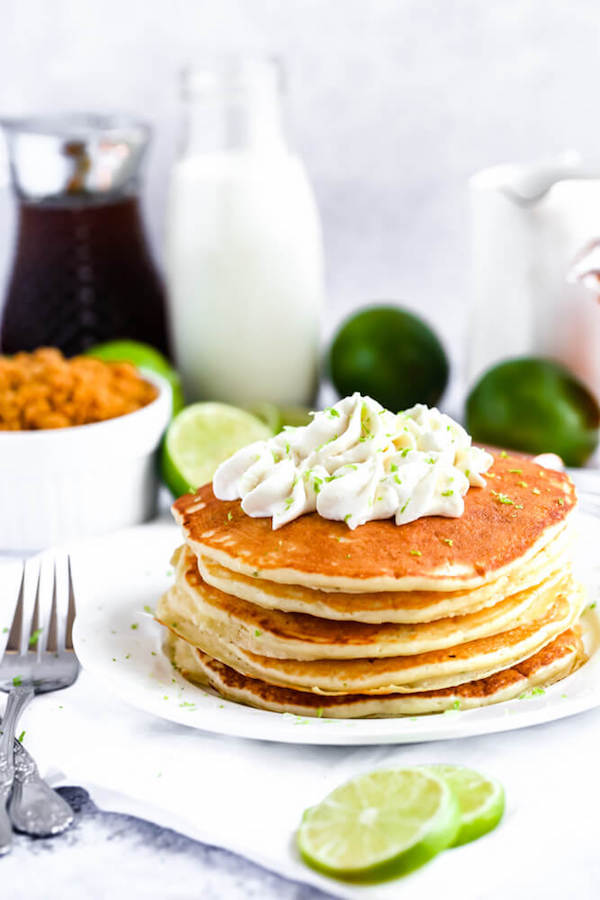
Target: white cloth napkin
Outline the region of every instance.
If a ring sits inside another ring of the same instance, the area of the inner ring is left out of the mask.
[[[522,731],[424,745],[354,748],[296,746],[221,737],[153,718],[124,704],[84,671],[72,689],[36,698],[22,718],[26,745],[56,783],[82,784],[100,807],[141,816],[210,844],[226,847],[290,878],[315,884],[337,897],[407,897],[460,896],[462,900],[503,900],[507,897],[597,898],[600,892],[600,856],[598,845],[600,710]],[[466,764],[498,777],[506,788],[507,806],[504,820],[495,832],[468,846],[443,853],[425,867],[399,881],[367,888],[341,884],[312,872],[299,861],[292,839],[303,810],[349,777],[378,766],[425,763],[434,761]]]

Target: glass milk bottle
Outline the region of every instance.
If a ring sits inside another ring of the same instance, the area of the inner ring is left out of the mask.
[[[266,400],[279,404],[311,404],[317,387],[319,317],[323,299],[323,258],[320,222],[314,196],[301,160],[286,145],[280,115],[279,68],[268,59],[244,59],[229,62],[219,71],[187,71],[184,81],[184,95],[187,105],[187,131],[184,149],[172,172],[167,209],[166,264],[175,355],[188,400],[213,399],[240,404]]]

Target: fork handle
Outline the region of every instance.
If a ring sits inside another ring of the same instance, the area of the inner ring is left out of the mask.
[[[12,687],[8,695],[0,739],[0,856],[10,851],[12,844],[12,826],[6,809],[14,778],[14,737],[17,724],[21,713],[34,694],[33,688],[24,686]]]
[[[0,793],[1,800],[0,815],[0,856],[2,856],[10,851],[12,846],[12,827],[6,806],[6,795],[3,790]]]
[[[2,732],[0,738],[0,770],[6,765],[9,770],[14,768],[14,742],[16,727],[22,712],[34,695],[34,690],[32,686],[14,686],[9,692],[2,722]]]
[[[0,761],[0,856],[10,852],[12,844],[12,828],[7,809],[7,802],[11,791],[14,775],[14,768],[10,768],[7,761]]]
[[[73,821],[73,811],[63,798],[40,777],[35,761],[24,747],[17,742],[15,746],[13,789],[8,806],[8,813],[14,829],[32,836],[52,836],[63,832]]]

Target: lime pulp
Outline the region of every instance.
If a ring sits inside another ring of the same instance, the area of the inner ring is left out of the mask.
[[[168,428],[162,448],[161,467],[164,481],[175,496],[179,496],[210,481],[219,464],[243,447],[255,441],[268,439],[271,435],[269,427],[248,412],[225,404],[208,402],[193,404],[183,409],[173,420]]]
[[[453,765],[438,764],[425,767],[444,779],[455,795],[459,806],[461,822],[453,846],[459,846],[475,840],[494,829],[502,819],[505,805],[505,797],[503,788],[497,781],[469,768]]]

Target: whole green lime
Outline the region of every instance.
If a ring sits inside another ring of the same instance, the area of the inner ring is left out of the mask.
[[[356,391],[374,398],[387,408],[396,412],[422,402],[433,407],[439,400],[447,384],[449,371],[448,361],[441,343],[428,325],[412,313],[393,305],[370,306],[354,314],[342,324],[335,337],[329,353],[329,368],[332,381],[340,395],[345,396]]]
[[[566,368],[550,360],[537,358],[518,358],[501,363],[488,370],[472,390],[467,400],[466,417],[468,430],[476,441],[531,453],[555,452],[570,466],[581,466],[592,455],[598,443],[600,419],[600,409],[596,400],[584,385]]]
[[[113,340],[88,349],[85,354],[109,362],[128,362],[140,368],[144,368],[165,378],[171,385],[172,393],[173,415],[183,408],[184,402],[181,381],[177,372],[164,355],[150,345],[132,340]]]

